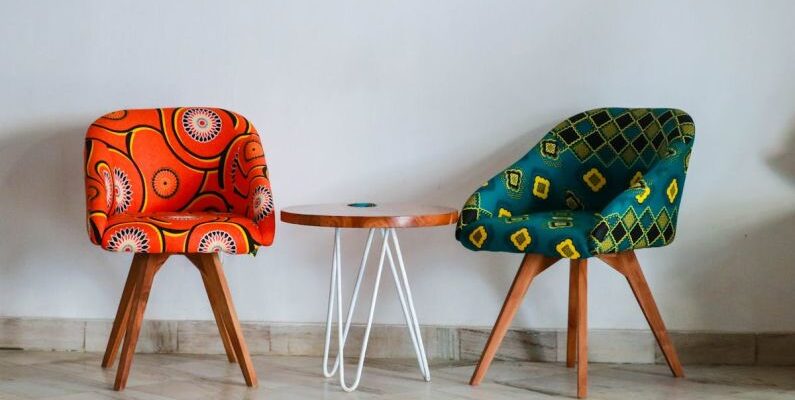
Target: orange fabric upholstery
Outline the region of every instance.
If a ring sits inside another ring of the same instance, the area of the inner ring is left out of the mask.
[[[86,132],[85,161],[88,231],[92,242],[112,251],[159,253],[204,253],[221,251],[234,254],[256,252],[257,247],[272,244],[275,228],[274,208],[265,156],[257,132],[251,123],[239,114],[218,108],[168,108],[116,111],[105,115],[94,122]]]

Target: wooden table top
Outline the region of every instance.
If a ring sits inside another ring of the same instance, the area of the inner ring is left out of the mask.
[[[417,204],[395,203],[376,204],[372,203],[352,203],[350,204],[324,204],[292,206],[281,210],[281,220],[287,223],[314,226],[348,228],[356,228],[423,227],[447,225],[456,223],[458,216],[458,210],[449,207]]]

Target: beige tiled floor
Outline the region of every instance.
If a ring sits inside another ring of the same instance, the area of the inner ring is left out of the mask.
[[[260,378],[260,388],[254,389],[246,388],[237,365],[227,363],[224,356],[163,355],[140,354],[136,356],[127,389],[121,393],[110,391],[115,370],[104,370],[99,367],[101,355],[96,353],[37,352],[0,350],[0,400],[45,398],[67,400],[124,399],[153,400],[184,399],[270,399],[341,399],[350,400],[381,399],[385,400],[418,399],[448,400],[457,399],[485,399],[492,400],[572,398],[575,392],[575,371],[555,363],[495,362],[483,384],[477,388],[466,385],[473,368],[473,362],[445,362],[432,364],[433,381],[427,384],[421,380],[413,360],[368,360],[359,390],[353,393],[344,393],[338,386],[336,380],[322,378],[320,358],[255,356],[254,363]],[[590,365],[590,399],[795,399],[795,367],[748,367],[686,366],[687,379],[673,379],[664,365],[594,364]]]

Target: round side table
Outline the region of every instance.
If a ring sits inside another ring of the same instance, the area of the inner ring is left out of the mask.
[[[347,392],[354,391],[359,385],[374,314],[384,263],[387,259],[393,277],[421,374],[426,381],[430,381],[430,372],[396,229],[449,225],[457,222],[458,210],[448,207],[412,204],[393,204],[351,203],[296,206],[281,210],[281,220],[287,223],[320,227],[334,227],[334,243],[323,361],[323,372],[325,377],[333,377],[339,370],[340,386]],[[367,264],[369,252],[377,231],[381,240],[380,253],[368,318],[360,353],[354,382],[349,386],[346,382],[340,360],[344,359],[344,348]],[[341,273],[341,228],[370,228],[346,318],[343,320]],[[330,370],[328,363],[333,315],[336,309],[338,350],[334,364]]]

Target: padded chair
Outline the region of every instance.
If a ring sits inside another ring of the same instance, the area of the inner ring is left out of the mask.
[[[570,258],[569,307],[567,349],[567,367],[573,367],[577,358],[578,380],[577,397],[587,396],[587,257],[597,257],[626,277],[675,377],[683,377],[683,371],[635,255],[634,249],[664,246],[673,241],[682,192],[695,132],[692,118],[683,111],[663,108],[651,109],[603,108],[577,114],[556,126],[522,158],[480,187],[464,204],[455,237],[470,250],[521,253],[525,255],[470,383],[475,386],[481,382],[533,278],[561,258]]]
[[[238,362],[248,386],[257,386],[257,380],[217,253],[254,254],[258,247],[270,245],[273,241],[275,224],[274,209],[265,157],[255,127],[242,116],[230,111],[213,108],[165,108],[115,111],[102,116],[88,128],[85,144],[85,172],[88,232],[92,242],[107,250],[134,254],[102,364],[106,368],[112,364],[120,344],[124,340],[114,388],[121,391],[126,384],[152,282],[156,273],[170,255],[184,254],[200,271],[229,362]]]

